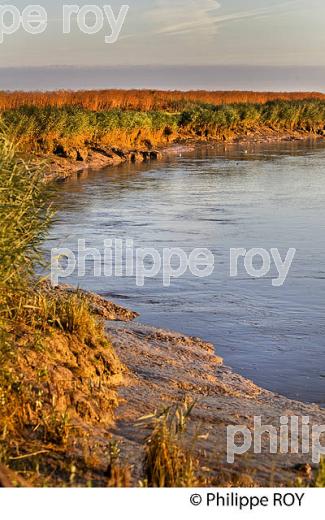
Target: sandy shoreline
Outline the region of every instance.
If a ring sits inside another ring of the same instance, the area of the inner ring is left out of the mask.
[[[251,478],[253,484],[259,486],[270,486],[274,484],[285,486],[293,485],[299,477],[308,479],[312,466],[311,455],[291,454],[270,454],[268,434],[263,437],[261,454],[255,454],[251,451],[237,459],[234,464],[227,464],[226,456],[227,444],[226,438],[227,426],[232,425],[244,426],[253,431],[254,416],[261,416],[261,425],[271,425],[280,433],[280,416],[309,416],[310,426],[325,424],[325,411],[316,405],[294,401],[258,387],[251,381],[233,372],[230,368],[223,365],[221,358],[217,357],[214,346],[197,338],[190,338],[174,332],[158,329],[135,322],[126,323],[107,321],[107,331],[118,356],[127,369],[124,378],[124,384],[118,390],[120,404],[116,413],[116,424],[110,433],[121,442],[122,454],[127,462],[134,467],[134,484],[140,476],[136,473],[144,454],[143,447],[147,432],[137,427],[136,423],[139,418],[145,416],[181,400],[186,396],[197,401],[191,420],[191,431],[199,431],[204,438],[199,441],[198,449],[206,454],[202,458],[202,465],[209,467],[211,475],[218,477],[222,472],[224,481],[236,479],[238,475],[245,479],[242,485],[248,485]],[[301,442],[301,429],[297,438]]]

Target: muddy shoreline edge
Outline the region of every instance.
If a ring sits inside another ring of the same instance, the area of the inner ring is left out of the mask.
[[[132,463],[133,468],[141,467],[146,432],[141,431],[136,425],[138,419],[189,397],[196,402],[191,418],[191,431],[199,431],[201,439],[197,447],[206,454],[202,461],[203,466],[209,465],[210,474],[216,477],[222,472],[233,482],[239,475],[246,480],[237,485],[250,485],[266,487],[274,485],[293,487],[298,478],[307,478],[316,467],[312,460],[312,454],[270,454],[268,434],[262,436],[262,453],[255,453],[251,448],[244,456],[236,457],[234,465],[227,462],[227,426],[238,426],[254,432],[254,417],[260,417],[262,426],[273,427],[280,437],[280,417],[308,417],[310,426],[325,424],[325,410],[316,405],[295,401],[261,388],[223,364],[223,359],[217,356],[217,346],[198,338],[185,336],[179,333],[148,326],[137,321],[129,320],[118,321],[118,316],[116,321],[106,321],[106,329],[115,351],[126,369],[123,385],[118,388],[119,405],[116,411],[116,422],[111,431],[121,444],[125,460]],[[302,429],[297,430],[299,446],[302,440]],[[135,471],[134,480],[141,477]]]
[[[266,143],[293,142],[313,140],[318,141],[324,140],[324,136],[308,132],[298,131],[280,131],[267,128],[263,128],[255,131],[248,131],[243,134],[235,135],[227,139],[218,139],[208,140],[196,137],[189,137],[179,138],[172,142],[159,145],[155,148],[149,148],[123,149],[116,146],[90,146],[83,149],[58,147],[57,153],[34,155],[33,160],[44,162],[45,182],[64,181],[72,177],[81,175],[86,170],[100,170],[129,163],[140,164],[144,162],[158,161],[172,155],[194,151],[198,146],[207,145],[239,145],[248,146]]]

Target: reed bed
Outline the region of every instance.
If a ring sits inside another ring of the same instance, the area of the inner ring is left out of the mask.
[[[166,110],[173,111],[181,111],[196,103],[214,104],[218,105],[239,103],[262,104],[276,100],[293,101],[311,99],[325,100],[325,94],[316,92],[268,92],[236,91],[186,91],[136,90],[126,90],[108,89],[110,90],[72,91],[63,90],[52,92],[0,92],[0,110],[15,109],[28,105],[43,108],[49,106],[55,107],[72,106],[97,111],[116,109],[148,111]]]
[[[197,103],[180,112],[125,110],[119,108],[97,111],[71,105],[38,107],[29,105],[3,111],[1,115],[2,123],[6,126],[9,137],[19,142],[23,151],[53,152],[58,144],[77,147],[97,145],[129,147],[153,146],[166,143],[181,138],[221,139],[234,135],[252,133],[265,129],[270,129],[275,132],[292,131],[323,135],[325,127],[325,100],[310,99],[298,101],[270,101],[263,104],[241,103],[220,105]]]

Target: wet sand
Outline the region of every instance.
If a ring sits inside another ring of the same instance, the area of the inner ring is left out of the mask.
[[[197,338],[191,338],[172,332],[134,323],[107,322],[108,334],[120,359],[127,369],[124,379],[124,385],[119,388],[120,404],[116,413],[116,426],[112,429],[113,436],[121,441],[122,453],[126,461],[134,467],[134,484],[141,475],[136,473],[144,454],[143,448],[145,438],[148,432],[136,426],[136,422],[142,417],[181,401],[186,395],[197,402],[192,413],[190,424],[190,432],[199,431],[201,438],[197,446],[200,453],[205,452],[201,465],[209,467],[211,475],[217,477],[222,473],[228,475],[230,480],[239,474],[253,480],[254,485],[263,486],[279,485],[284,486],[294,485],[298,477],[308,478],[312,465],[311,455],[287,454],[270,454],[268,434],[263,436],[261,454],[254,454],[252,450],[236,459],[235,464],[227,464],[227,426],[238,425],[253,429],[254,416],[260,416],[262,425],[273,425],[279,434],[281,416],[309,416],[310,426],[325,424],[325,411],[317,406],[290,400],[284,397],[262,389],[247,379],[235,373],[229,368],[223,365],[222,359],[216,356],[214,346]],[[301,428],[297,438],[301,443]]]

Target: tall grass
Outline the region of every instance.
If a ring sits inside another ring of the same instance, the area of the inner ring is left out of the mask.
[[[325,486],[325,458],[322,458],[319,465],[316,475],[315,480],[313,487],[320,488],[324,488]]]
[[[2,120],[6,127],[11,138],[19,142],[22,150],[34,150],[51,151],[58,143],[73,146],[83,146],[91,144],[114,145],[122,144],[131,146],[149,139],[154,142],[163,140],[163,137],[177,129],[178,118],[170,114],[159,112],[124,111],[117,109],[108,111],[96,112],[82,108],[65,106],[61,108],[52,107],[40,108],[28,106],[17,109],[9,110],[2,113]]]
[[[232,91],[189,91],[185,92],[179,91],[139,90],[112,90],[82,91],[30,92],[0,92],[0,110],[15,109],[28,105],[43,108],[49,106],[55,107],[72,106],[94,111],[105,111],[114,109],[148,111],[166,110],[171,111],[181,111],[197,103],[207,103],[217,105],[240,103],[261,104],[276,100],[292,101],[310,99],[325,99],[325,94],[314,92],[254,92]]]
[[[37,165],[30,165],[17,155],[16,147],[2,135],[0,139],[0,299],[0,324],[2,329],[11,328],[14,323],[20,322],[29,327],[31,331],[44,331],[50,327],[65,333],[77,335],[80,341],[90,344],[92,340],[104,339],[104,331],[97,318],[92,314],[89,302],[84,294],[77,292],[53,291],[49,285],[41,283],[35,278],[35,267],[43,263],[43,256],[40,246],[48,231],[52,218],[52,214],[47,187],[44,183],[42,169]]]
[[[40,282],[34,273],[35,266],[43,261],[40,246],[51,222],[51,211],[47,194],[48,190],[39,167],[28,164],[18,155],[15,147],[2,135],[0,139],[0,381],[0,479],[3,467],[13,474],[13,482],[19,482],[20,475],[41,485],[73,482],[68,467],[81,467],[82,471],[78,481],[86,482],[88,472],[96,473],[86,455],[80,453],[88,434],[87,429],[103,420],[110,424],[117,401],[114,385],[121,381],[122,367],[105,333],[104,324],[93,312],[85,294],[77,291],[54,290],[48,284]],[[122,481],[123,471],[114,476]]]
[[[144,484],[150,487],[191,487],[199,485],[198,471],[199,467],[199,461],[192,453],[190,447],[186,445],[185,438],[187,427],[187,423],[195,403],[185,402],[186,403],[169,407],[160,414],[156,414],[149,418],[152,423],[152,431],[147,439],[145,449],[144,472]]]
[[[230,135],[267,128],[277,131],[297,131],[324,134],[325,122],[325,101],[315,99],[300,101],[273,101],[262,104],[228,104],[218,105],[197,103],[180,112],[123,110],[117,109],[95,111],[75,106],[49,107],[39,108],[32,105],[4,111],[1,116],[11,138],[19,141],[21,149],[26,151],[47,152],[55,151],[58,145],[69,147],[80,147],[94,145],[137,147],[161,144],[183,137],[204,138],[221,138]]]
[[[9,311],[13,296],[19,301],[20,290],[25,290],[30,281],[36,264],[42,260],[39,246],[47,231],[50,221],[50,209],[48,203],[48,195],[44,185],[42,172],[39,167],[28,165],[25,161],[18,157],[15,146],[8,141],[2,133],[0,137],[0,272],[0,317]]]
[[[267,127],[276,130],[297,130],[311,132],[323,131],[325,126],[325,102],[314,100],[308,100],[304,101],[274,101],[263,104],[242,104],[215,106],[211,105],[199,105],[189,110],[182,113],[180,117],[180,126],[187,129],[192,133],[208,136],[216,136],[226,130],[237,132],[249,129],[253,131],[261,127]]]

